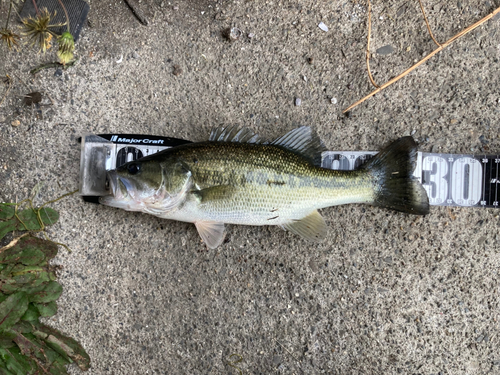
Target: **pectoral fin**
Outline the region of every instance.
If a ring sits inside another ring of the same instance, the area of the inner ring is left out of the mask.
[[[316,210],[307,216],[297,221],[291,221],[288,223],[282,225],[283,228],[308,240],[316,242],[322,241],[325,237],[327,232],[327,228],[326,224],[324,220],[317,210]]]
[[[200,236],[207,246],[211,249],[213,249],[217,247],[223,242],[224,238],[224,223],[208,221],[199,221],[194,223],[197,229]]]
[[[198,198],[200,203],[204,204],[209,202],[222,200],[226,199],[230,199],[236,192],[236,188],[232,186],[228,185],[219,185],[192,192]]]

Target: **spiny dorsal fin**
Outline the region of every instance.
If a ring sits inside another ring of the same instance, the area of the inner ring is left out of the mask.
[[[234,125],[233,126],[223,127],[214,128],[211,132],[209,139],[209,141],[227,142],[251,143],[258,144],[262,142],[259,135],[254,133],[252,130],[246,127],[239,128],[238,126]]]
[[[306,158],[316,166],[321,166],[322,152],[326,150],[326,148],[317,135],[310,127],[303,126],[289,132],[270,143],[269,144],[283,147]]]
[[[327,229],[326,223],[322,217],[317,210],[316,210],[300,220],[290,222],[282,225],[283,228],[308,240],[317,242],[321,241],[326,237]]]

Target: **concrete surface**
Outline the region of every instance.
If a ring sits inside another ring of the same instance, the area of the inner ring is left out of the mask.
[[[64,288],[58,313],[49,323],[80,341],[93,359],[90,374],[241,374],[272,374],[500,374],[499,297],[500,236],[498,211],[491,209],[433,208],[427,217],[414,217],[365,206],[343,206],[322,211],[330,228],[327,241],[315,246],[275,227],[228,227],[227,243],[215,251],[206,249],[192,225],[85,203],[76,194],[52,206],[61,212],[61,222],[49,231],[52,238],[70,245],[72,254],[62,250],[56,261],[65,267],[59,276]],[[39,180],[46,184],[37,201],[45,201],[77,188],[80,152],[76,137],[86,133],[113,132],[157,134],[205,141],[212,126],[236,124],[248,126],[271,139],[301,124],[316,128],[329,149],[374,150],[402,135],[413,133],[423,151],[499,153],[500,79],[500,20],[495,19],[469,34],[392,87],[356,108],[348,119],[340,111],[372,90],[365,70],[366,6],[365,1],[150,1],[154,18],[147,28],[139,24],[122,1],[91,1],[90,22],[77,45],[78,64],[65,72],[50,69],[31,77],[29,70],[40,63],[53,60],[54,54],[41,55],[26,46],[19,52],[0,51],[0,75],[9,74],[15,82],[0,110],[0,201],[25,198]],[[390,44],[395,51],[388,55],[374,55],[370,65],[379,85],[434,49],[416,2],[390,0],[374,2],[372,51]],[[425,5],[437,39],[443,41],[500,6],[498,1],[462,0]],[[37,90],[45,95],[39,110],[22,106],[22,95]],[[233,44],[223,39],[221,31],[230,26],[238,26],[245,35]],[[322,20],[330,29],[326,33],[317,27]],[[6,1],[2,1],[1,18],[6,19]],[[182,69],[181,75],[172,75],[175,64]],[[294,106],[296,96],[302,99],[302,106]]]

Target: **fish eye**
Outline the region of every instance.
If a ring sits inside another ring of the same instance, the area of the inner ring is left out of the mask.
[[[140,165],[136,163],[131,163],[133,164],[128,165],[127,169],[129,174],[133,175],[137,174],[140,170]]]

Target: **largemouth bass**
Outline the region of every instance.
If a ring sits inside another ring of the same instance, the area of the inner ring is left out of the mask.
[[[208,142],[193,143],[179,146],[125,164],[117,169],[107,172],[112,195],[99,198],[102,204],[127,210],[144,212],[163,218],[194,223],[201,237],[209,248],[215,248],[221,244],[224,238],[224,224],[261,225],[277,225],[309,240],[320,241],[326,236],[327,228],[324,220],[317,210],[331,206],[353,203],[366,203],[412,214],[423,215],[428,213],[429,205],[426,191],[412,174],[416,163],[416,144],[412,137],[400,138],[380,152],[360,169],[353,171],[335,171],[321,167],[321,154],[325,149],[317,135],[308,127],[300,127],[271,142],[261,142],[260,137],[247,128],[240,129],[232,127],[215,129],[211,134]]]

